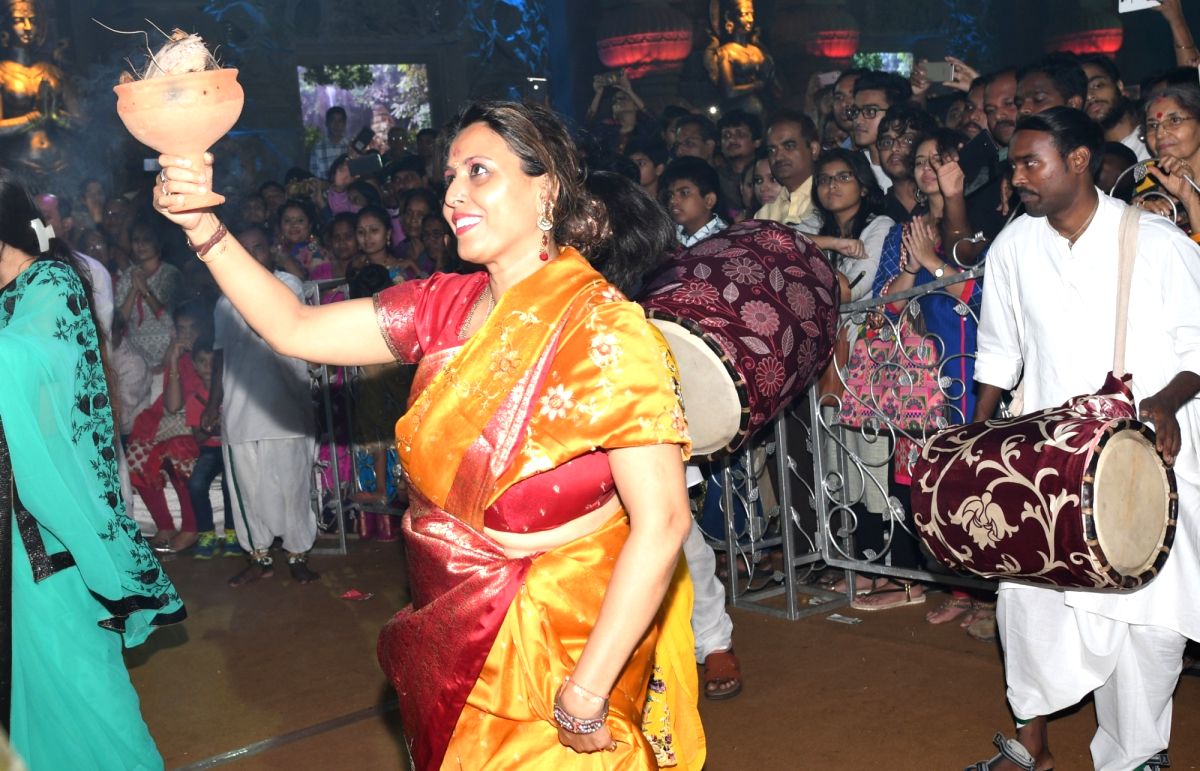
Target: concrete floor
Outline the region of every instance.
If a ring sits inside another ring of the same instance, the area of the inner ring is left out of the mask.
[[[353,541],[349,557],[314,556],[311,565],[323,574],[321,582],[301,587],[291,580],[283,564],[273,578],[232,592],[224,581],[241,567],[241,561],[219,558],[205,563],[183,556],[165,564],[190,610],[187,623],[156,632],[148,643],[128,654],[131,676],[142,698],[143,712],[169,768],[214,767],[201,761],[268,740],[269,748],[217,764],[238,769],[407,769],[390,690],[375,661],[376,636],[384,623],[406,600],[403,556],[400,545]],[[736,700],[701,704],[709,745],[708,771],[792,769],[956,769],[992,754],[991,737],[998,730],[1011,732],[998,647],[973,641],[955,625],[934,627],[923,622],[929,604],[873,614],[842,610],[863,622],[852,627],[817,616],[793,623],[734,609],[735,639],[747,686]],[[1200,679],[1185,676],[1176,697],[1172,771],[1200,767]],[[1052,722],[1051,735],[1058,771],[1090,768],[1087,746],[1096,724],[1090,703]],[[374,596],[361,602],[339,599],[350,588]]]

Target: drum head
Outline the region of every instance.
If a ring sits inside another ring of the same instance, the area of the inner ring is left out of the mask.
[[[1104,444],[1096,468],[1094,484],[1094,524],[1100,547],[1112,568],[1125,576],[1137,576],[1154,566],[1167,535],[1167,529],[1171,519],[1173,488],[1167,469],[1156,450],[1153,441],[1136,428],[1129,428],[1114,433]]]
[[[723,449],[736,438],[742,426],[743,408],[736,386],[724,363],[708,344],[679,324],[662,319],[652,319],[668,342],[679,369],[684,408],[695,456],[709,455]]]

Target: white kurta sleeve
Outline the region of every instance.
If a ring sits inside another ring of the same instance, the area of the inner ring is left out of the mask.
[[[974,379],[978,382],[1006,389],[1012,388],[1017,384],[1022,370],[1023,360],[1017,316],[1019,309],[1015,276],[1011,274],[1014,263],[1012,238],[994,245],[987,256],[985,267]]]
[[[1178,370],[1200,374],[1200,248],[1189,239],[1180,236],[1169,240],[1171,254],[1169,259],[1164,259],[1162,273],[1160,278],[1163,295],[1162,307],[1168,315],[1168,328],[1172,337],[1173,348],[1178,360]]]

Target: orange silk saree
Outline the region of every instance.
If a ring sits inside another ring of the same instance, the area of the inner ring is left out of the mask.
[[[547,552],[512,560],[483,531],[484,510],[515,484],[594,450],[667,443],[689,446],[670,350],[636,305],[625,300],[572,249],[564,249],[559,257],[504,294],[482,328],[468,340],[439,348],[430,342],[448,327],[456,330],[486,280],[483,276],[445,277],[395,286],[375,298],[382,331],[397,358],[420,361],[409,411],[396,425],[397,444],[413,503],[404,522],[413,603],[395,616],[380,634],[378,659],[399,693],[404,730],[417,769],[584,768],[645,769],[665,763],[698,770],[705,758],[690,628],[691,587],[682,564],[657,620],[631,656],[612,693],[608,724],[619,749],[580,756],[559,743],[551,712],[555,692],[580,655],[598,613],[617,556],[629,533],[628,517],[621,511],[594,533]],[[649,740],[642,729],[652,669],[659,687],[649,710],[657,729]]]

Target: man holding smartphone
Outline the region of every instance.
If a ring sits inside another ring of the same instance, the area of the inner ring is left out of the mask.
[[[347,113],[343,107],[334,105],[327,110],[325,118],[326,136],[319,138],[314,146],[310,158],[310,170],[313,175],[321,179],[326,179],[333,161],[339,156],[348,152],[348,140],[345,134],[347,122]]]

